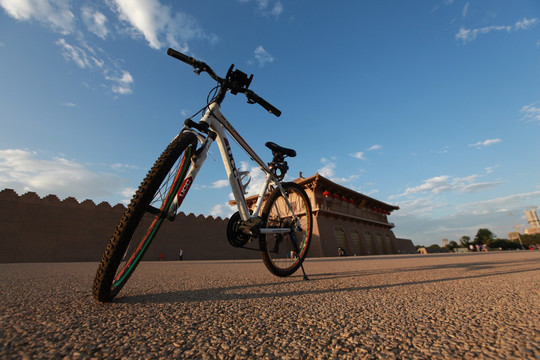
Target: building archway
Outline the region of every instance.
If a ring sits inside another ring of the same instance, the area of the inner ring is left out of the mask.
[[[334,226],[333,231],[334,229],[334,236],[336,244],[336,251],[338,251],[338,255],[341,255],[339,249],[341,249],[345,250],[346,254],[349,255],[349,250],[346,243],[346,236],[345,232],[342,228],[338,226]]]
[[[364,233],[366,249],[367,255],[374,255],[376,254],[373,243],[373,239],[371,233],[367,231],[364,232]]]
[[[363,245],[362,247],[362,242],[361,235],[357,230],[353,229],[350,231],[353,248],[354,254],[355,255],[365,255],[365,251]]]

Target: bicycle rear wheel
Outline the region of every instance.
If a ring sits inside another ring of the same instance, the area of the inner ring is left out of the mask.
[[[281,183],[287,197],[281,193],[279,188],[274,189],[266,201],[261,215],[263,227],[270,228],[289,228],[291,232],[279,234],[260,234],[259,240],[262,259],[269,271],[276,276],[283,277],[291,275],[300,267],[308,252],[311,241],[313,223],[311,206],[309,198],[301,186],[295,183]],[[299,222],[299,228],[294,222],[293,212]]]
[[[197,141],[196,136],[190,133],[183,133],[173,140],[156,162],[141,184],[111,238],[102,258],[94,280],[93,291],[94,297],[101,302],[111,301],[118,293],[126,283],[141,260],[149,245],[155,237],[167,214],[173,200],[184,185],[186,176],[191,164],[191,157],[195,153]]]

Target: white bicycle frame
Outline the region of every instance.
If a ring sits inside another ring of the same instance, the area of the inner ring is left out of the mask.
[[[298,228],[300,228],[299,220],[294,212],[283,188],[278,180],[268,167],[239,134],[220,111],[220,105],[214,102],[212,102],[199,122],[209,124],[209,129],[216,133],[216,139],[231,188],[241,219],[245,222],[259,217],[265,195],[269,189],[270,184],[273,184],[279,188],[283,195],[287,205],[290,209]],[[262,186],[254,209],[251,215],[245,197],[245,190],[241,180],[241,175],[236,166],[230,145],[227,136],[228,132],[234,139],[247,153],[251,158],[266,174],[265,180]],[[180,132],[190,131],[196,135],[202,145],[194,159],[182,185],[169,210],[169,216],[174,216],[177,210],[180,206],[199,171],[205,161],[209,150],[214,140],[209,136],[204,136],[193,130],[188,128]],[[258,230],[262,233],[287,233],[292,230],[289,228],[264,228]]]

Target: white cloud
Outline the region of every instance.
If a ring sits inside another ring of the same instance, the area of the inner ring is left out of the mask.
[[[122,170],[120,171],[127,170],[138,169],[137,165],[127,164],[116,163],[114,164],[109,165],[112,169],[117,170]]]
[[[216,217],[227,218],[231,216],[237,211],[235,207],[230,206],[227,201],[227,203],[221,204],[216,204],[210,211],[210,215],[214,217]]]
[[[512,227],[518,220],[518,213],[522,216],[524,221],[523,211],[538,203],[540,199],[540,190],[509,195],[486,200],[454,205],[440,201],[435,201],[429,197],[403,201],[397,204],[401,209],[391,215],[396,225],[395,232],[396,236],[412,239],[415,244],[423,244],[427,245],[435,243],[440,244],[442,238],[458,241],[460,237],[466,235],[472,238],[480,228],[488,228],[501,238],[506,238],[509,231],[513,231]],[[516,218],[512,217],[512,212],[516,214]]]
[[[160,49],[164,46],[173,46],[186,53],[189,49],[188,42],[195,40],[206,40],[210,42],[217,42],[217,36],[210,34],[206,34],[200,27],[195,19],[190,15],[180,12],[173,12],[169,6],[161,4],[158,0],[114,0],[113,11],[117,11],[121,20],[129,24],[134,35],[142,35],[151,47],[155,49]]]
[[[108,30],[106,24],[107,20],[106,16],[102,13],[94,10],[88,6],[83,6],[81,10],[81,14],[84,22],[90,32],[103,39],[105,39],[108,33]]]
[[[439,154],[443,154],[448,153],[449,146],[445,145],[446,146],[443,146],[441,150],[438,151]]]
[[[53,194],[58,195],[61,199],[71,196],[75,197],[80,201],[87,199],[114,199],[124,190],[125,179],[111,173],[98,173],[90,170],[77,162],[60,157],[49,159],[42,159],[38,153],[19,149],[0,150],[0,188],[11,188],[21,194],[32,190],[42,196]]]
[[[254,56],[255,60],[259,63],[260,66],[264,66],[269,63],[272,63],[274,60],[273,56],[268,53],[263,47],[264,46],[258,46],[254,51]]]
[[[485,147],[500,143],[502,142],[502,140],[498,138],[494,139],[488,139],[484,141],[480,141],[476,143],[468,145],[471,147],[476,147],[479,149],[481,149],[483,147]]]
[[[444,202],[434,202],[431,198],[427,197],[422,197],[411,200],[407,200],[401,201],[395,204],[401,208],[394,215],[401,217],[408,216],[412,216],[429,217],[436,209],[443,208],[447,206]]]
[[[478,35],[483,35],[495,31],[504,31],[508,32],[522,30],[528,30],[532,28],[539,20],[535,18],[532,19],[524,18],[518,21],[513,25],[495,25],[472,29],[468,29],[462,26],[456,35],[456,39],[463,41],[463,43],[474,41]]]
[[[415,187],[407,188],[405,192],[401,194],[396,196],[397,197],[406,196],[421,193],[428,193],[437,194],[448,191],[452,189],[450,182],[450,177],[446,175],[442,175],[444,176],[439,176],[431,178],[426,180],[420,185]]]
[[[0,4],[11,17],[21,21],[26,21],[35,20],[63,34],[69,34],[74,30],[75,22],[75,18],[70,9],[70,1],[66,0],[0,0]]]
[[[111,58],[102,48],[93,46],[88,42],[86,37],[91,33],[104,40],[109,36],[112,30],[120,32],[127,32],[135,37],[142,36],[152,48],[159,49],[166,45],[175,47],[182,51],[189,51],[188,43],[195,40],[202,40],[212,43],[217,42],[217,36],[205,33],[192,16],[178,11],[173,11],[171,7],[163,4],[158,0],[106,0],[107,7],[119,18],[119,22],[112,18],[115,23],[111,24],[108,18],[103,12],[96,10],[96,5],[91,2],[82,4],[79,10],[81,20],[79,24],[71,11],[71,0],[0,0],[0,6],[12,17],[21,21],[37,22],[54,31],[61,32],[64,36],[54,43],[59,46],[61,54],[68,62],[72,62],[81,69],[90,70],[98,70],[109,83],[105,86],[110,89],[112,93],[122,95],[131,94],[134,82],[130,72],[120,68],[121,60]],[[261,53],[261,61],[271,61],[272,57],[265,57]],[[89,89],[97,87],[88,85]]]
[[[539,20],[535,18],[531,19],[523,18],[523,19],[519,21],[514,25],[514,29],[517,30],[527,30],[532,28],[538,21]]]
[[[133,84],[134,80],[130,73],[126,71],[122,71],[122,76],[106,76],[106,79],[112,81],[113,85],[111,88],[114,93],[121,94],[123,95],[132,93],[131,85]]]
[[[264,183],[266,178],[266,174],[258,167],[254,166],[249,169],[249,183],[246,189],[246,196],[251,196],[259,194]],[[241,162],[241,171],[248,171],[249,163],[245,162]],[[248,182],[248,177],[242,180],[243,185]]]
[[[276,17],[278,17],[283,11],[283,6],[281,2],[279,1],[277,1],[272,8],[272,9],[270,12],[270,14]]]
[[[220,180],[214,181],[210,187],[210,188],[217,189],[225,188],[225,187],[229,186],[229,182],[227,179],[224,179]]]
[[[473,29],[467,29],[462,26],[456,35],[456,39],[461,40],[465,43],[466,42],[475,40],[478,35],[482,34],[486,34],[493,31],[505,31],[509,32],[513,28],[510,26],[489,26],[481,28]]]
[[[503,183],[502,181],[498,181],[496,182],[486,182],[469,184],[465,184],[461,186],[460,191],[468,193],[472,193],[481,191],[489,189],[497,186]]]
[[[360,191],[360,189],[354,186],[354,182],[359,179],[363,170],[359,169],[356,174],[354,174],[344,177],[340,177],[336,176],[336,171],[337,163],[335,162],[337,158],[332,156],[330,159],[325,158],[321,158],[321,162],[324,166],[318,169],[317,173],[323,176],[336,183],[347,186],[355,190]],[[350,154],[351,156],[354,154]]]
[[[364,158],[364,153],[362,152],[355,152],[357,153],[353,153],[349,155],[357,159],[366,160],[365,156]]]
[[[351,157],[362,160],[367,160],[365,156],[365,152],[360,151],[358,152],[349,154]],[[382,146],[377,144],[374,144],[365,151],[369,151],[367,152],[376,151],[382,149]]]
[[[463,8],[462,11],[462,17],[466,17],[468,13],[468,11],[470,4],[468,1]]]
[[[271,15],[277,18],[283,11],[283,6],[280,0],[275,1],[269,0],[256,0],[252,1],[257,5],[257,11],[261,14],[265,16]],[[253,0],[237,0],[238,2],[243,3],[249,3]]]
[[[71,61],[75,63],[78,67],[83,68],[88,68],[94,66],[90,61],[88,56],[85,50],[81,48],[67,43],[65,39],[62,38],[57,41],[56,44],[61,47],[62,54],[67,61]]]
[[[152,48],[158,49],[162,47],[162,42],[158,39],[161,32],[165,31],[165,25],[167,21],[170,21],[170,8],[162,5],[156,0],[143,1],[137,0],[115,0],[116,8],[120,15],[120,19],[129,23],[134,29],[142,34]]]
[[[242,184],[247,184],[246,192],[246,196],[258,195],[264,183],[265,179],[265,174],[258,166],[254,166],[249,169],[250,163],[241,160],[240,164],[240,168],[241,172],[246,172],[248,173],[245,178],[242,178]],[[197,190],[214,189],[222,189],[229,188],[230,184],[228,179],[221,179],[213,182],[209,185],[199,184],[194,184],[194,188]],[[230,192],[229,197],[231,200],[235,198]]]
[[[339,184],[347,184],[355,181],[359,179],[361,175],[357,174],[353,174],[348,177],[332,177],[330,180]],[[373,193],[373,191],[378,192],[378,190],[371,190]]]
[[[405,197],[420,194],[425,194],[436,195],[447,192],[469,193],[473,193],[489,189],[497,186],[503,183],[502,181],[484,182],[474,182],[483,175],[474,174],[469,176],[461,178],[455,177],[453,178],[447,175],[437,176],[423,181],[421,185],[407,188],[402,194],[389,196],[390,199],[395,199],[401,197]],[[490,171],[486,169],[486,174],[490,173]]]
[[[112,83],[109,87],[113,93],[124,95],[132,93],[132,87],[134,80],[129,72],[118,68],[115,61],[110,61],[106,62],[89,54],[95,54],[96,52],[90,45],[83,44],[85,48],[69,44],[63,37],[55,43],[62,48],[61,49],[63,57],[69,62],[73,62],[82,69],[97,70],[103,73],[104,79]]]
[[[121,203],[128,205],[133,197],[135,193],[137,190],[137,188],[127,187],[120,191],[120,194],[122,198]]]
[[[512,208],[527,207],[531,206],[535,203],[532,199],[540,197],[540,191],[531,191],[533,192],[521,193],[480,201],[464,204],[458,206],[461,215],[465,215],[479,213],[488,213],[499,212],[499,213],[507,211]],[[530,201],[533,203],[528,203]]]
[[[321,158],[321,162],[325,165],[317,171],[319,174],[325,177],[330,178],[334,176],[335,172],[336,164],[325,158]]]
[[[522,120],[529,122],[540,122],[540,107],[538,107],[538,102],[532,104],[524,106],[520,109],[520,112],[524,114]]]

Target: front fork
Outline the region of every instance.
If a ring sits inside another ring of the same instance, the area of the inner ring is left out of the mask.
[[[187,194],[197,175],[206,159],[209,149],[216,136],[212,134],[204,139],[200,134],[193,132],[202,144],[202,145],[192,156],[190,160],[192,164],[186,175],[184,180],[174,198],[172,203],[167,212],[167,218],[174,219],[177,211],[180,207]]]

